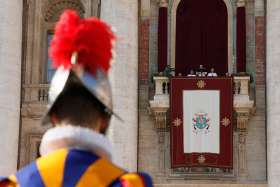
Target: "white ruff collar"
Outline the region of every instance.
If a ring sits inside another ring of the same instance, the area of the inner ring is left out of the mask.
[[[40,147],[40,154],[43,156],[47,154],[62,148],[76,149],[88,151],[98,155],[98,156],[107,158],[107,159],[111,160],[112,154],[111,156],[112,148],[111,144],[105,136],[87,128],[76,126],[67,125],[67,126],[54,127],[50,129],[44,134]]]

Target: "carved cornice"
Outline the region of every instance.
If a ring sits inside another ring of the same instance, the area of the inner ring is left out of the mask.
[[[168,127],[167,118],[168,113],[167,115],[168,108],[149,108],[150,114],[153,115],[155,122],[154,124],[156,129],[160,131],[164,130],[163,131],[167,130]]]
[[[49,1],[48,5],[45,10],[45,13],[44,18],[46,22],[56,22],[59,18],[60,14],[62,13],[64,9],[71,9],[76,10],[81,17],[83,17],[85,12],[83,4],[79,1],[75,0],[51,0],[53,1]]]
[[[168,7],[168,0],[158,0],[159,4],[159,7]]]
[[[249,113],[238,113],[237,116],[237,128],[240,130],[247,130],[249,121]]]
[[[236,113],[237,127],[238,130],[247,130],[248,125],[250,116],[254,107],[254,101],[252,100],[250,100],[249,93],[250,76],[235,76],[234,79],[235,90],[234,97],[234,109]]]

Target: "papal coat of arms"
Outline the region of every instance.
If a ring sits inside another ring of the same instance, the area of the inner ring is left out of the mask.
[[[209,121],[210,123],[210,118],[209,118],[207,113],[199,112],[200,113],[195,113],[193,119],[192,117],[193,125],[193,132],[197,134],[197,133],[201,132],[208,133],[209,131],[210,125]]]

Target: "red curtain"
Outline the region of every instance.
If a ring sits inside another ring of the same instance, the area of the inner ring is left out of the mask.
[[[238,7],[237,10],[237,72],[246,72],[246,22],[245,7]]]
[[[223,0],[181,0],[177,9],[176,26],[176,63],[175,61],[176,74],[181,73],[184,75],[188,73],[192,69],[197,69],[200,64],[204,65],[208,72],[212,66],[219,75],[224,75],[228,70],[228,21],[227,8]]]
[[[163,72],[167,65],[167,44],[168,24],[167,20],[168,18],[168,14],[167,7],[161,7],[159,8],[159,12],[158,31],[158,72]]]

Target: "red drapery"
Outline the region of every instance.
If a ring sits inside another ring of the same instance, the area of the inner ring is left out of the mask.
[[[245,7],[238,7],[237,10],[237,72],[246,72],[246,22]]]
[[[158,72],[163,72],[165,68],[167,65],[167,46],[168,22],[167,23],[168,16],[168,12],[167,7],[161,7],[159,8],[158,33]]]
[[[204,167],[231,168],[233,167],[233,122],[232,124],[233,119],[232,116],[233,110],[232,77],[204,78],[199,79],[195,78],[188,78],[178,77],[171,79],[171,118],[172,122],[171,129],[171,158],[172,162],[171,164],[173,168],[180,167],[197,167],[195,166]],[[183,148],[184,145],[183,140],[183,96],[183,90],[220,90],[220,154],[206,153],[199,153],[185,154]],[[200,88],[198,84],[202,80],[205,84],[203,88]],[[205,160],[200,164],[199,157],[203,156]],[[176,125],[176,119],[181,119],[181,124]],[[226,119],[228,119],[228,123],[226,125],[224,121]]]
[[[175,63],[176,73],[188,74],[191,69],[197,69],[200,64],[204,65],[209,71],[211,67],[214,67],[216,71],[219,75],[224,75],[228,70],[228,21],[227,8],[223,0],[182,0],[177,8],[176,25],[176,61]]]

